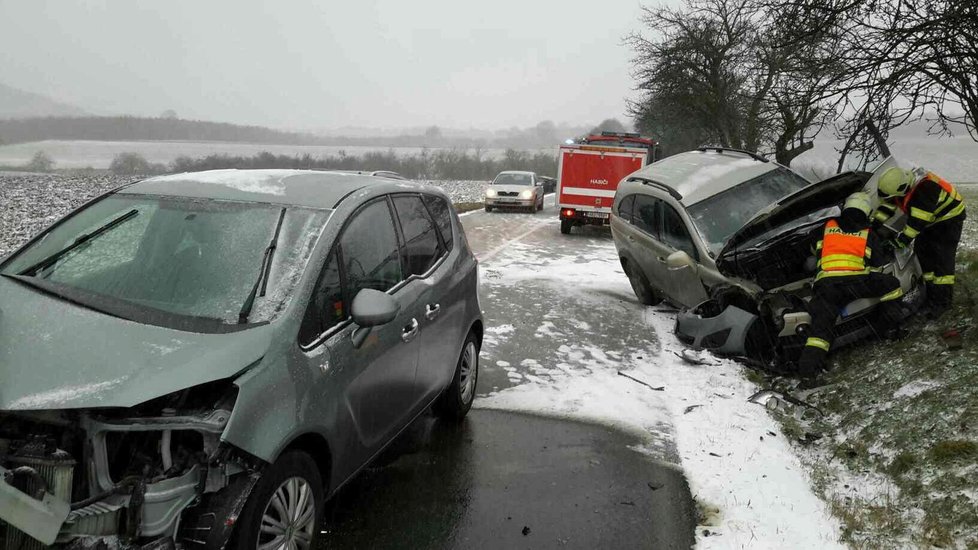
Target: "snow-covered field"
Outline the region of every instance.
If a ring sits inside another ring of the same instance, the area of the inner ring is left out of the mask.
[[[0,173],[0,258],[5,255],[59,218],[85,202],[107,191],[141,178],[126,176],[116,176],[103,174],[79,175],[12,173]],[[482,201],[485,183],[476,181],[434,181],[429,183],[440,187],[446,191],[455,203]]]
[[[613,242],[607,239],[578,240],[575,254],[543,253],[539,246],[512,242],[481,257],[482,291],[488,298],[542,286],[551,300],[535,304],[545,312],[539,326],[503,324],[489,330],[483,356],[508,373],[514,386],[497,390],[475,402],[477,407],[530,412],[609,425],[635,435],[642,442],[634,448],[661,462],[675,452],[705,519],[696,531],[699,548],[838,548],[839,526],[822,501],[812,493],[809,477],[777,424],[762,406],[746,401],[758,388],[745,378],[741,365],[709,357],[707,365],[690,365],[677,356],[685,347],[673,336],[674,312],[638,305],[618,262]],[[501,353],[517,330],[531,331],[541,348],[563,341],[552,354],[523,346],[521,350]],[[573,311],[599,311],[598,320],[574,315]],[[548,353],[556,357],[551,364],[544,364]],[[556,216],[549,231],[557,235]]]

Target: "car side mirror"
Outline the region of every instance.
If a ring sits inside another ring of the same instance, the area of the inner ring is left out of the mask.
[[[363,343],[373,327],[383,325],[393,321],[399,310],[399,305],[390,295],[373,289],[363,289],[358,292],[353,301],[351,309],[351,315],[354,322],[358,327],[352,334],[354,346],[359,348]]]
[[[672,271],[676,271],[688,268],[695,268],[695,265],[692,259],[686,251],[676,251],[669,255],[666,259],[667,268]]]

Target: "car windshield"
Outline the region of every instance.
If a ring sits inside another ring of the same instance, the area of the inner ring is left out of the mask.
[[[281,216],[282,222],[263,294],[256,299],[247,324],[269,321],[286,306],[330,211],[265,204],[138,195],[116,194],[100,200],[67,219],[8,261],[2,268],[2,274],[87,307],[143,323],[199,332],[222,332],[239,323],[239,314],[259,278],[265,253],[273,239]]]
[[[528,186],[533,184],[532,176],[528,174],[498,174],[493,183],[493,185],[524,185]]]
[[[688,207],[687,210],[714,256],[722,249],[727,240],[760,211],[778,200],[807,186],[810,182],[790,171],[781,167],[749,180]]]

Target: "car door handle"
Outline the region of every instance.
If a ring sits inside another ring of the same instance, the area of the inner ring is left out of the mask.
[[[429,321],[433,321],[439,315],[440,309],[440,304],[427,304],[425,311],[425,316]]]
[[[411,323],[404,327],[401,338],[405,342],[409,342],[414,339],[417,335],[420,329],[420,324],[416,318],[412,318]]]

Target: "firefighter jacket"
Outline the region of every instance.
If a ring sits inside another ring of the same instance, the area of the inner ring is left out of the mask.
[[[896,202],[882,202],[875,217],[881,221],[889,218],[898,208],[908,215],[906,225],[896,240],[902,245],[907,246],[928,226],[962,215],[966,211],[963,198],[950,183],[931,172],[926,172],[903,198],[896,198]]]
[[[873,251],[874,247],[879,250],[877,239],[868,227],[856,232],[844,232],[836,220],[832,219],[826,223],[822,238],[816,245],[816,250],[819,254],[817,281],[826,277],[864,275],[869,273],[872,268],[880,267],[883,262],[873,259]]]

